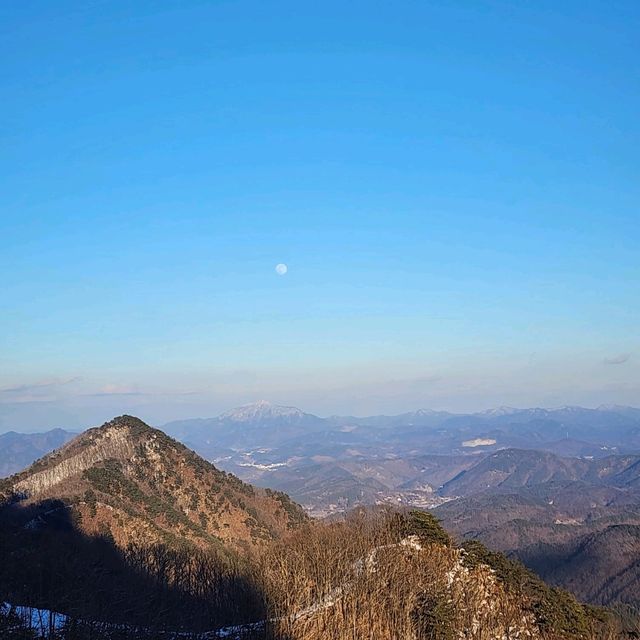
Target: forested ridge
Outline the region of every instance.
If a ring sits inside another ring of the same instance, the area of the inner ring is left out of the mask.
[[[284,494],[252,487],[217,469],[174,440],[134,418],[124,416],[84,434],[0,485],[4,501],[0,510],[0,543],[4,560],[0,567],[0,621],[5,637],[28,638],[36,636],[59,640],[191,637],[266,638],[285,640],[435,639],[439,640],[513,638],[570,640],[626,637],[618,619],[607,610],[584,606],[565,592],[551,588],[522,566],[476,543],[458,546],[429,512],[385,508],[356,510],[339,522],[310,521]],[[26,606],[64,613],[63,620],[43,626],[24,622]]]

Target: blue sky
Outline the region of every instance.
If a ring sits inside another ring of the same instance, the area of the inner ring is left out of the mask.
[[[266,398],[324,414],[397,412],[420,406],[470,411],[500,404],[530,405],[640,403],[640,304],[639,47],[640,5],[636,2],[474,2],[20,2],[0,6],[0,176],[0,430],[85,425],[127,410],[158,424],[177,417],[213,414],[236,404]],[[273,272],[280,261],[290,266],[285,277]]]

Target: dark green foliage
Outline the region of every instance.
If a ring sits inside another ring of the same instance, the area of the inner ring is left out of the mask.
[[[250,516],[244,520],[244,524],[249,529],[250,535],[253,541],[264,540],[272,540],[274,537],[273,532],[267,527],[252,517]]]
[[[289,520],[288,525],[288,529],[294,529],[307,522],[308,521],[308,517],[299,505],[298,505],[291,500],[288,495],[282,492],[269,489],[266,489],[266,494],[276,499],[281,505]]]
[[[153,518],[157,517],[165,513],[167,508],[161,499],[154,495],[150,495],[145,497],[145,505],[147,513]]]
[[[94,489],[111,496],[128,499],[135,505],[142,506],[146,504],[148,500],[138,484],[124,475],[121,463],[115,460],[107,460],[100,466],[96,466],[89,469],[83,473],[83,477],[91,483]]]
[[[87,490],[84,495],[84,501],[87,503],[91,517],[95,517],[97,512],[96,507],[96,503],[97,501],[96,496],[93,490]]]
[[[145,446],[141,443],[135,446],[136,456],[142,461],[146,461],[147,459],[147,452]]]
[[[582,605],[568,592],[549,586],[519,562],[509,559],[501,553],[492,552],[478,541],[467,541],[462,546],[466,553],[464,560],[466,566],[473,567],[480,563],[488,565],[495,571],[496,575],[505,585],[511,591],[525,596],[538,624],[542,631],[561,633],[568,638],[592,638],[596,627],[608,621],[610,615],[606,611]]]
[[[419,599],[415,611],[413,615],[416,632],[416,637],[422,640],[453,640],[456,636],[453,628],[452,621],[455,617],[451,600],[444,594],[440,597],[425,595]]]
[[[442,544],[446,546],[451,546],[452,542],[450,536],[441,525],[439,520],[434,515],[429,512],[417,510],[411,510],[407,522],[407,534],[412,535],[416,535],[423,541]]]
[[[0,503],[7,497],[11,494],[12,483],[9,478],[0,479]]]

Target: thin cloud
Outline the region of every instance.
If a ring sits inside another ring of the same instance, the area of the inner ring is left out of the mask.
[[[74,377],[70,379],[46,381],[37,383],[27,384],[11,387],[7,387],[0,389],[0,393],[5,394],[17,394],[28,393],[40,390],[54,387],[65,386],[77,381],[81,379],[78,377]]]
[[[143,396],[154,395],[152,394],[143,392],[135,391],[115,391],[111,392],[98,392],[86,394],[83,394],[84,397],[103,397],[126,396]]]
[[[83,397],[146,397],[169,396],[182,396],[197,395],[203,392],[198,390],[178,391],[168,391],[164,392],[158,391],[144,391],[134,386],[132,387],[116,385],[106,385],[96,392],[83,394]]]
[[[618,365],[626,363],[631,357],[631,353],[625,353],[609,358],[605,358],[603,361],[604,364],[611,365]]]

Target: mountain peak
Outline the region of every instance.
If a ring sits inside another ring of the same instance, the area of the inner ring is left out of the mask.
[[[517,413],[521,410],[519,409],[508,406],[500,406],[494,408],[488,409],[484,411],[479,412],[478,415],[493,417],[509,415]]]
[[[420,408],[414,412],[415,417],[416,416],[431,416],[437,414],[438,412],[432,409],[430,409]]]
[[[282,418],[300,418],[307,415],[299,409],[295,407],[275,405],[265,400],[261,400],[257,402],[244,405],[230,410],[220,415],[219,418],[223,420],[229,420],[239,422],[249,422],[267,418],[271,419]]]
[[[71,440],[59,449],[45,456],[15,477],[15,488],[27,495],[36,496],[45,494],[55,486],[66,481],[98,464],[102,464],[108,460],[120,461],[130,465],[135,458],[140,445],[148,445],[154,450],[166,449],[185,450],[184,446],[160,431],[151,427],[138,418],[130,415],[121,415],[100,426],[89,429]]]
[[[123,414],[125,415],[118,416],[98,427],[96,429],[104,432],[115,429],[127,429],[132,431],[137,435],[139,435],[146,432],[150,434],[154,432],[155,430],[140,419],[134,416]]]
[[[159,542],[180,538],[197,546],[210,547],[221,542],[235,548],[242,544],[259,544],[304,521],[304,513],[284,495],[251,487],[230,474],[226,474],[177,441],[133,416],[122,415],[96,428],[90,429],[5,482],[0,498],[12,496],[37,509],[51,499],[60,501],[78,513],[87,533],[94,534],[106,523],[117,542],[125,546],[131,542]]]

